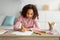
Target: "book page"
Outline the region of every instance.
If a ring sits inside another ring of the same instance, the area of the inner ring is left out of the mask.
[[[32,35],[33,32],[31,31],[19,32],[21,31],[14,31],[16,32],[12,32],[12,34],[21,35]]]

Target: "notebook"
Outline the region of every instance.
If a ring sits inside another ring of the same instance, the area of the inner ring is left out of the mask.
[[[12,34],[19,35],[32,35],[33,32],[31,31],[19,32],[21,31],[14,31],[16,32],[12,32]]]

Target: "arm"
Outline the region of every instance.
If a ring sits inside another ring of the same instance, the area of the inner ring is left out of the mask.
[[[19,27],[22,20],[22,17],[19,16],[17,21],[15,25],[14,26],[14,30],[20,30],[20,28]]]
[[[35,18],[34,21],[35,28],[34,29],[38,31],[40,31],[40,24],[37,18]]]

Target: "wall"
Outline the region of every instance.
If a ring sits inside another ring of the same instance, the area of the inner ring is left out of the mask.
[[[18,9],[19,4],[19,0],[0,0],[0,15],[18,15],[19,13],[19,7]]]
[[[48,21],[54,21],[56,23],[55,30],[56,28],[59,32],[60,28],[60,22],[59,24],[60,20],[60,11],[57,10],[60,8],[58,8],[60,4],[60,0],[0,0],[0,15],[11,15],[15,16],[13,15],[18,16],[19,15],[19,11],[21,11],[24,5],[25,6],[27,4],[33,4],[37,6],[39,13],[39,20],[41,27],[39,28],[44,29],[48,29],[49,28],[48,25]],[[42,10],[42,6],[46,4],[49,5],[49,11],[44,11]]]

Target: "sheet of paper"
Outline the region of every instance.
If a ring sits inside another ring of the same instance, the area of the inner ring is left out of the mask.
[[[0,34],[3,34],[9,30],[6,30],[0,29]]]
[[[21,35],[32,35],[33,32],[31,31],[22,32],[18,31],[14,31],[16,32],[12,32],[12,34]]]

